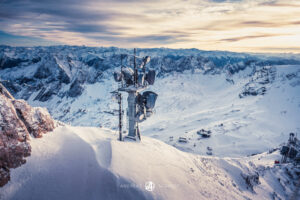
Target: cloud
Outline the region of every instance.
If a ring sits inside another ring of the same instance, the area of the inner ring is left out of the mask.
[[[97,4],[97,1],[90,0],[88,1],[74,0],[76,1],[66,0],[58,1],[46,0],[39,1],[37,0],[28,0],[26,1],[5,1],[0,9],[0,24],[6,27],[5,31],[15,34],[24,34],[30,36],[47,37],[59,32],[63,35],[67,33],[75,33],[79,37],[86,37],[88,41],[92,38],[108,41],[114,41],[130,42],[137,41],[144,43],[147,41],[157,44],[168,44],[175,41],[182,41],[182,39],[176,38],[172,35],[159,35],[155,34],[151,35],[129,34],[125,35],[122,33],[128,31],[131,29],[129,25],[112,23],[120,20],[125,21],[132,22],[132,21],[144,23],[148,20],[154,22],[155,18],[150,19],[145,15],[132,12],[125,12],[108,8],[112,4],[116,4],[117,7],[135,3],[133,4],[144,2],[142,1],[133,0],[125,1],[118,0],[108,1],[101,1],[101,4]],[[158,19],[158,21],[162,21],[162,19]]]
[[[241,0],[210,0],[210,1],[218,3],[229,2],[234,2],[243,1]]]
[[[250,35],[237,37],[227,38],[219,40],[219,41],[224,42],[236,42],[242,40],[252,39],[261,38],[271,37],[280,36],[284,36],[281,34],[260,34],[258,35]]]
[[[300,47],[276,47],[272,46],[274,47],[263,47],[257,48],[263,51],[271,52],[275,52],[273,51],[278,52],[300,52]]]
[[[199,26],[191,28],[191,30],[197,31],[195,30],[215,31],[224,31],[235,30],[239,30],[247,28],[283,28],[286,26],[294,26],[300,24],[300,21],[290,21],[294,19],[280,20],[271,20],[273,21],[267,20],[244,20],[238,19],[240,20],[229,19],[221,20],[213,20],[207,23],[205,23]]]
[[[9,1],[0,7],[0,22],[3,26],[1,27],[7,27],[5,31],[13,33],[22,33],[22,31],[30,30],[27,34],[35,37],[37,32],[45,32],[45,35],[54,31],[67,32],[71,32],[81,34],[96,33],[114,35],[120,35],[120,31],[125,30],[125,27],[113,25],[106,22],[120,18],[144,18],[141,15],[121,13],[103,10],[95,10],[86,5],[87,2],[77,0],[75,1],[68,0],[56,1],[43,0],[41,1],[31,0],[29,1]]]
[[[174,34],[163,34],[165,35],[159,34],[161,35],[153,35],[133,36],[120,37],[106,36],[92,36],[92,38],[97,39],[108,41],[112,42],[112,41],[120,43],[120,44],[125,43],[129,43],[139,45],[145,45],[149,43],[154,44],[159,46],[167,44],[171,44],[177,42],[186,42],[191,40],[184,38],[187,36],[180,34],[182,35]]]
[[[155,0],[151,1],[141,0],[63,0],[58,1],[48,0],[0,0],[0,30],[9,34],[74,45],[137,47],[154,47],[161,46],[173,48],[199,48],[211,50],[215,49],[222,50],[233,50],[229,44],[236,45],[234,50],[239,50],[238,45],[245,47],[252,45],[253,40],[265,37],[274,40],[273,44],[287,45],[291,46],[296,45],[300,46],[300,42],[295,41],[296,36],[300,37],[299,20],[300,16],[297,5],[299,5],[296,0],[191,0],[167,0],[163,1]],[[278,38],[271,36],[278,34]],[[279,39],[279,35],[285,38]]]
[[[294,2],[284,1],[276,0],[272,0],[270,1],[266,1],[259,4],[261,6],[279,7],[300,7],[300,5]]]
[[[238,23],[238,25],[253,26],[267,27],[269,26],[273,27],[277,25],[275,24],[279,24],[275,22],[274,24],[274,22],[264,21],[242,21]]]
[[[33,37],[16,36],[14,35],[8,34],[4,32],[0,31],[0,44],[15,46],[20,46],[17,44],[22,44],[22,46],[36,46],[55,45],[60,45],[61,43],[50,41],[44,39]]]

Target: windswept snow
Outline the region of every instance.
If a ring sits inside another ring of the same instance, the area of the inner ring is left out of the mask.
[[[229,156],[240,157],[266,151],[281,144],[290,132],[300,132],[300,64],[299,55],[289,54],[249,54],[239,53],[202,51],[195,49],[137,49],[137,63],[141,62],[143,56],[150,55],[151,59],[147,67],[157,71],[156,83],[149,89],[159,95],[156,103],[155,114],[139,125],[142,134],[159,139],[182,150],[198,154],[205,155],[208,147],[213,155],[224,157]],[[122,64],[132,66],[133,60],[132,49],[79,47],[73,46],[40,47],[30,48],[0,46],[0,78],[3,83],[16,97],[28,100],[29,105],[47,107],[50,113],[55,119],[74,126],[90,126],[116,129],[118,124],[117,109],[117,103],[112,100],[110,92],[118,88],[112,77],[113,71],[119,69],[121,62],[121,54],[126,54]],[[211,130],[211,138],[201,138],[196,132],[201,129]],[[187,138],[187,143],[178,143],[179,136]],[[126,110],[126,96],[124,95],[123,106]]]
[[[158,74],[155,84],[148,89],[158,94],[154,115],[139,125],[142,135],[142,142],[121,142],[116,140],[117,118],[116,113],[117,103],[112,100],[110,92],[117,88],[117,84],[113,81],[112,73],[121,63],[121,54],[131,54],[131,49],[57,46],[29,48],[0,47],[0,79],[17,97],[27,99],[30,105],[46,107],[54,118],[74,126],[94,126],[94,128],[65,126],[57,128],[54,132],[39,140],[32,140],[32,155],[22,167],[12,170],[12,180],[0,192],[0,199],[39,199],[193,199],[286,199],[291,196],[297,185],[295,171],[290,164],[274,166],[274,160],[281,159],[278,150],[268,154],[268,150],[276,148],[287,139],[290,132],[300,133],[300,67],[299,55],[274,55],[240,54],[225,52],[205,52],[194,49],[186,50],[158,49],[139,49],[138,56],[153,56],[148,67],[156,70]],[[211,137],[205,139],[196,133],[202,129],[211,132]],[[133,61],[131,56],[127,56],[123,64],[130,66]],[[178,141],[179,137],[186,137],[185,144]],[[126,114],[126,98],[124,94],[123,106]],[[155,185],[154,191],[147,191]],[[136,62],[142,62],[139,57]]]
[[[241,157],[267,151],[276,147],[286,140],[290,132],[300,132],[300,126],[300,66],[292,65],[288,66],[272,66],[272,71],[275,71],[275,81],[262,85],[257,81],[251,82],[254,76],[253,69],[248,68],[233,75],[223,74],[204,74],[199,71],[174,72],[157,79],[155,84],[148,89],[158,94],[154,115],[140,124],[142,134],[161,140],[182,150],[206,156],[207,147],[211,147],[213,155],[224,157]],[[43,103],[29,99],[29,103],[35,106],[44,106],[48,108],[56,119],[71,123],[73,125],[104,127],[116,129],[118,124],[118,117],[116,116],[117,102],[112,100],[110,92],[116,89],[117,85],[111,77],[94,84],[86,84],[83,94],[75,99],[66,97],[62,99],[55,98]],[[244,90],[244,86],[250,82],[254,88],[267,87],[265,95],[249,96],[240,99],[239,94]],[[212,130],[211,138],[201,138],[196,132],[201,129]],[[179,137],[186,137],[189,142],[184,144],[178,142]],[[126,95],[122,106],[127,107]],[[110,77],[108,72],[104,77]]]
[[[274,195],[283,199],[290,195],[292,191],[279,181],[278,177],[283,179],[282,173],[277,172],[281,169],[273,166],[274,160],[280,157],[277,151],[271,154],[266,153],[252,157],[241,159],[220,158],[200,156],[186,153],[155,139],[143,137],[141,142],[118,141],[115,133],[107,129],[63,126],[56,129],[53,133],[49,134],[38,140],[32,140],[32,154],[25,165],[12,171],[12,180],[0,190],[1,199],[13,200],[22,199],[42,200],[47,199],[143,199],[226,199],[272,199]],[[259,181],[251,186],[246,182],[245,178],[259,173]],[[150,181],[152,185],[152,191],[147,191],[144,184]]]
[[[249,79],[250,71],[246,71],[236,74],[231,77],[235,84],[225,81],[225,74],[215,75],[206,75],[189,72],[171,75],[158,80],[151,90],[156,91],[159,96],[156,106],[156,114],[141,124],[142,133],[148,136],[157,138],[186,151],[205,155],[207,146],[212,147],[214,155],[239,157],[263,152],[276,147],[284,141],[290,132],[300,132],[300,78],[296,74],[300,74],[300,66],[275,66],[276,74],[275,81],[267,85],[269,87],[265,95],[251,96],[243,98],[239,98],[238,94],[243,88],[245,84]],[[202,138],[195,133],[202,128],[213,132],[211,138]],[[188,140],[187,144],[178,143],[178,138],[185,136]],[[295,77],[288,80],[289,75]],[[170,140],[170,136],[173,136],[173,140]]]

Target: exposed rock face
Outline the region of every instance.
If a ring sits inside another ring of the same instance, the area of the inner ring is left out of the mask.
[[[248,96],[252,96],[263,95],[266,93],[267,89],[274,80],[275,80],[276,72],[275,68],[270,66],[267,66],[260,69],[255,71],[255,72],[252,76],[251,80],[245,85],[243,90],[239,95],[240,99],[241,98]]]
[[[36,101],[45,102],[57,97],[62,99],[63,97],[76,98],[82,94],[85,88],[84,84],[93,84],[107,78],[107,74],[111,75],[110,71],[117,67],[120,68],[121,63],[125,66],[132,66],[133,62],[132,49],[121,49],[113,47],[104,48],[65,46],[41,47],[25,48],[27,47],[9,47],[0,45],[0,77],[3,81],[3,84],[15,97],[27,100],[31,98]],[[300,60],[293,57],[286,58],[263,55],[256,55],[240,53],[205,51],[194,49],[180,49],[182,50],[159,48],[161,49],[138,49],[136,62],[138,66],[142,63],[144,55],[151,56],[151,59],[147,67],[154,69],[159,77],[175,72],[181,72],[188,70],[204,73],[220,73],[225,72],[232,75],[247,68],[253,69],[257,66],[286,65],[289,64],[300,64]],[[258,93],[264,93],[263,88],[257,92],[251,90],[244,95],[250,95]]]
[[[26,162],[24,158],[30,155],[31,151],[31,147],[29,143],[29,133],[34,137],[42,137],[42,134],[46,133],[53,130],[55,126],[54,122],[46,109],[42,108],[33,108],[27,104],[24,100],[15,100],[0,82],[0,187],[6,184],[10,179],[10,168],[14,168],[18,167]]]
[[[77,79],[71,84],[70,89],[68,93],[68,96],[73,97],[75,97],[81,95],[84,89],[81,85],[79,81]]]
[[[256,173],[248,174],[241,174],[241,175],[244,179],[247,185],[248,189],[251,189],[249,190],[254,191],[254,186],[258,185],[259,183],[260,185],[259,177],[259,173],[255,172]]]
[[[26,103],[26,101],[22,100],[15,100],[14,99],[13,104],[16,110],[18,117],[22,120],[28,131],[32,135],[37,138],[42,137],[42,134],[53,130],[54,128],[54,123],[52,119],[47,110],[48,109],[42,108],[33,108]]]

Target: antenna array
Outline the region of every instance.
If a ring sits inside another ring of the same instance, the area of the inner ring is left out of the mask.
[[[123,59],[132,55],[121,54],[121,71],[115,71],[113,75],[115,80],[119,86],[117,90],[112,92],[118,99],[119,109],[119,139],[122,140],[122,96],[121,92],[128,92],[128,97],[127,99],[128,103],[128,107],[127,118],[129,123],[128,128],[128,135],[124,138],[129,138],[135,140],[141,140],[141,138],[138,123],[142,122],[152,115],[156,100],[158,95],[151,91],[146,91],[142,93],[149,85],[153,85],[155,81],[156,71],[150,69],[146,69],[146,65],[150,62],[150,57],[148,56],[142,58],[141,64],[137,67],[137,62],[136,49],[134,49],[133,69],[129,67],[124,66]]]

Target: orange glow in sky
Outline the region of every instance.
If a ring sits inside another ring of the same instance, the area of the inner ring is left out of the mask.
[[[82,1],[78,0],[46,1],[37,1],[33,0],[21,2],[7,1],[3,0],[0,4],[0,30],[11,35],[37,38],[59,43],[73,45],[131,47],[141,47],[196,48],[206,50],[220,50],[242,52],[289,52],[300,53],[300,0],[167,0],[161,1],[155,0],[151,1],[139,0],[108,0],[98,1],[94,0]],[[1,38],[0,43],[5,43]],[[23,45],[15,44],[10,45]]]

